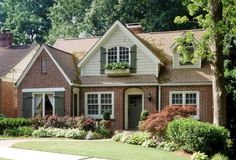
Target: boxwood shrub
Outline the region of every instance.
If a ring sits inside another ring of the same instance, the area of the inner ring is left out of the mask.
[[[32,124],[31,120],[30,119],[20,118],[2,118],[4,119],[0,119],[0,134],[2,134],[4,130],[9,129],[17,129],[18,127],[27,126],[31,126]]]
[[[192,119],[188,119],[184,118],[186,119],[177,119],[169,123],[167,129],[166,135],[169,140],[172,141],[180,146],[180,147],[189,152],[204,152],[209,155],[213,155],[215,153],[222,151],[226,151],[229,147],[230,138],[230,134],[228,130],[223,127],[214,125],[213,124],[205,123]]]

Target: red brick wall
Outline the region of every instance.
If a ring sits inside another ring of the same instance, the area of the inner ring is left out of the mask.
[[[0,78],[0,114],[2,114],[2,80]]]
[[[72,96],[71,87],[66,80],[62,74],[51,59],[50,58],[44,49],[39,56],[26,75],[18,88],[18,115],[22,117],[22,89],[29,88],[59,88],[64,87],[65,89],[65,114],[67,115],[71,115],[72,98],[70,97]],[[42,57],[47,59],[47,73],[42,75],[41,70],[41,61]]]
[[[2,81],[2,83],[0,88],[1,94],[0,92],[1,100],[1,113],[7,116],[8,117],[16,117],[17,115],[17,90],[14,84],[14,83]]]
[[[112,125],[114,129],[124,129],[124,115],[125,95],[125,90],[129,88],[125,87],[108,87],[104,88],[102,87],[98,87],[92,88],[94,87],[89,87],[87,88],[81,88],[80,91],[80,115],[82,115],[84,114],[85,102],[85,92],[96,92],[109,91],[113,91],[114,93],[114,120]],[[156,112],[157,102],[157,87],[138,87],[144,90],[144,105],[145,109],[150,110],[148,111]],[[150,92],[152,96],[152,98],[151,102],[148,101],[147,96],[147,94]],[[134,87],[129,87],[132,88]]]
[[[164,107],[169,105],[169,92],[172,91],[199,91],[199,100],[200,102],[199,107],[200,115],[200,120],[202,120],[208,122],[212,122],[213,120],[213,107],[212,86],[208,85],[210,86],[164,86],[161,87],[161,106]]]

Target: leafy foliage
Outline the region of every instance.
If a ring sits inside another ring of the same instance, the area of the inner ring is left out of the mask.
[[[143,110],[140,115],[140,120],[142,121],[146,120],[149,114],[150,113],[146,110]]]
[[[32,124],[31,120],[30,119],[20,118],[2,118],[4,119],[0,119],[0,134],[2,134],[2,132],[6,129],[13,129],[24,126],[31,126]]]
[[[212,160],[229,160],[229,159],[226,155],[219,153],[215,154],[211,159]]]
[[[10,29],[14,34],[14,42],[17,44],[25,44],[37,42],[40,43],[45,42],[44,36],[48,33],[48,31],[51,27],[51,22],[48,18],[47,14],[49,13],[49,7],[53,6],[54,1],[52,0],[36,0],[38,1],[32,0],[3,0],[0,4],[1,11],[3,15],[0,19],[2,22],[2,28],[1,26],[1,22],[0,23],[0,27],[3,29]]]
[[[209,160],[209,157],[204,153],[199,152],[195,152],[191,157],[191,160]]]
[[[166,135],[170,141],[172,141],[188,152],[204,152],[209,155],[215,154],[216,153],[220,151],[226,151],[229,149],[230,141],[229,137],[230,139],[229,131],[223,127],[217,126],[210,124],[201,122],[191,119],[176,119],[168,124]]]
[[[164,135],[166,127],[167,127],[168,123],[175,119],[176,118],[183,117],[187,117],[191,114],[193,114],[196,112],[194,107],[190,106],[167,106],[160,112],[152,114],[144,121],[140,123],[139,124],[139,129],[143,131],[147,131],[152,133],[155,134]]]
[[[158,145],[158,148],[160,148],[166,151],[173,152],[171,151],[175,151],[180,148],[179,147],[177,144],[175,144],[177,143],[164,141],[162,142]]]
[[[113,63],[107,64],[105,65],[105,69],[110,70],[124,70],[129,68],[129,64],[124,62],[116,62],[118,63]]]

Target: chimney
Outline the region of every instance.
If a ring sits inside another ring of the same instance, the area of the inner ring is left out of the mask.
[[[10,47],[12,47],[13,33],[12,33],[8,30],[2,30],[4,31],[0,32],[0,47],[12,48]]]
[[[131,32],[135,34],[142,33],[143,33],[144,29],[140,23],[129,23],[127,24],[126,25],[126,26]]]

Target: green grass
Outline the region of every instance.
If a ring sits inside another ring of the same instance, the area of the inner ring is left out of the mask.
[[[116,142],[110,141],[36,141],[34,142],[23,142],[13,145],[13,147],[18,148],[37,150],[43,151],[60,153],[78,155],[91,157],[104,158],[115,160],[128,160],[132,159],[139,160],[185,160],[190,159],[183,156],[178,155],[178,153],[172,152],[168,152],[152,148],[145,148],[140,146],[134,145],[124,144]]]

